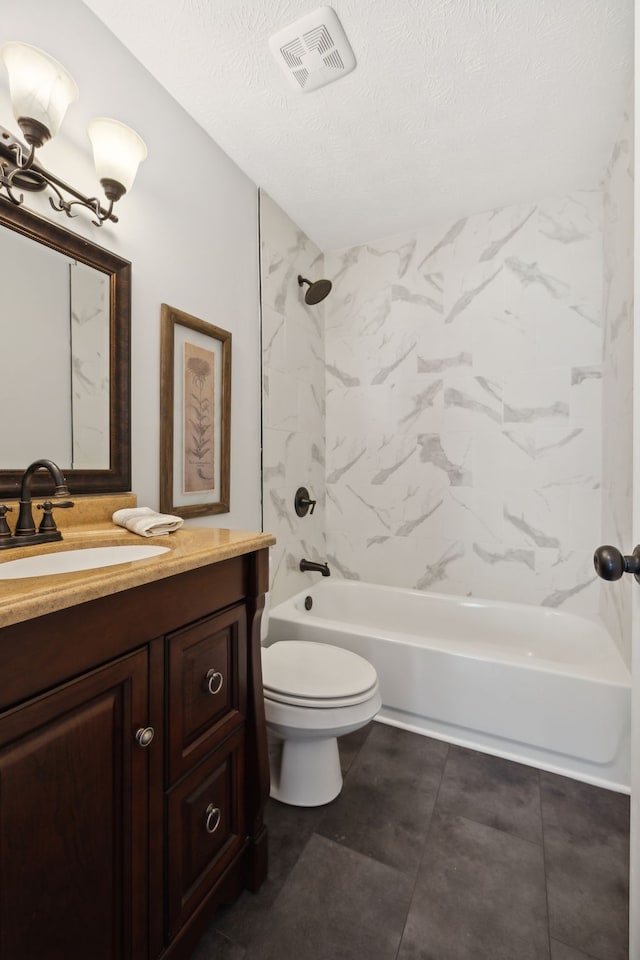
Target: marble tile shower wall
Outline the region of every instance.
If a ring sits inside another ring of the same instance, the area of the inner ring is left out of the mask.
[[[319,250],[267,195],[261,192],[260,205],[263,365],[263,528],[276,535],[277,541],[270,554],[270,604],[275,605],[302,589],[317,577],[299,572],[300,558],[325,560],[324,506],[325,494],[325,383],[324,354],[324,304],[308,307],[304,302],[304,288],[298,286],[297,275],[318,279],[324,275],[323,256]],[[318,505],[313,514],[299,519],[294,510],[294,497],[298,486],[306,486]]]
[[[602,542],[618,545],[626,552],[631,552],[632,513],[633,307],[633,134],[630,118],[627,117],[614,147],[604,183],[604,343],[603,384],[603,469]],[[627,664],[631,668],[631,593],[633,581],[625,576],[620,582],[601,584],[601,613]]]
[[[326,310],[326,531],[329,562],[339,575],[392,585],[548,605],[591,615],[598,610],[599,591],[592,565],[593,546],[600,542],[601,496],[602,281],[603,275],[602,193],[595,190],[472,216],[445,227],[325,254],[325,269],[335,286]]]

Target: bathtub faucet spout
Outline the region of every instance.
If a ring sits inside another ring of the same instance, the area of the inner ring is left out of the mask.
[[[321,563],[312,561],[305,559],[301,559],[299,567],[302,572],[313,571],[321,573],[324,578],[330,576],[330,571],[327,563]]]

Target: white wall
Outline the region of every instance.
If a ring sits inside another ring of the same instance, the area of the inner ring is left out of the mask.
[[[256,187],[141,66],[80,0],[24,0],[3,10],[3,36],[32,43],[63,62],[78,84],[81,97],[70,109],[60,134],[42,149],[40,162],[91,196],[101,192],[93,168],[86,124],[93,116],[112,116],[133,126],[146,142],[150,156],[142,165],[132,191],[118,205],[119,224],[97,229],[82,212],[74,221],[52,212],[41,198],[29,198],[29,206],[132,261],[132,487],[142,505],[159,506],[159,388],[160,304],[164,302],[233,333],[231,476],[231,512],[197,521],[201,524],[258,530],[260,522],[260,397],[259,298]],[[9,104],[5,68],[0,69],[0,123],[18,132]]]
[[[597,611],[599,594],[592,563],[593,548],[600,540],[602,309],[602,192],[596,190],[476,215],[454,223],[325,255],[325,269],[335,286],[326,308],[327,426],[327,546],[330,564],[343,575],[381,583],[561,607],[591,615]]]
[[[604,184],[604,252],[605,256],[603,396],[603,468],[602,543],[613,544],[626,553],[631,553],[634,545],[631,541],[632,524],[633,380],[633,200],[634,196],[633,153],[633,127],[631,119],[627,116],[613,149]],[[601,584],[600,601],[602,615],[627,664],[631,668],[631,593],[637,586],[631,577],[625,576],[618,582]]]
[[[263,463],[264,529],[276,535],[278,543],[270,550],[270,603],[277,604],[318,579],[318,574],[300,573],[300,558],[325,561],[325,501],[324,422],[325,418],[324,323],[325,302],[311,306],[304,303],[305,286],[298,286],[297,275],[316,280],[323,276],[324,260],[319,250],[308,238],[265,193],[261,192],[260,211],[263,336]],[[317,502],[313,515],[298,517],[294,508],[295,491],[302,485]]]

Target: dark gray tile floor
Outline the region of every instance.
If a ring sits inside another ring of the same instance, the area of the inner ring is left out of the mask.
[[[233,906],[220,909],[192,960],[623,960],[627,959],[629,797],[374,722],[340,742],[345,783],[341,795],[329,805],[313,809],[292,808],[270,799],[267,809],[270,858],[269,877],[258,894],[245,893]]]

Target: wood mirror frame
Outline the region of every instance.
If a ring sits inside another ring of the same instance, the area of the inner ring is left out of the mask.
[[[126,260],[72,232],[35,214],[21,206],[16,206],[0,198],[0,227],[7,228],[106,274],[110,281],[109,435],[110,465],[105,469],[63,469],[71,494],[94,494],[129,491],[131,483],[130,408],[130,326],[131,304],[131,263]],[[19,497],[21,477],[28,464],[16,465],[16,469],[0,469],[0,495],[3,499]],[[32,491],[36,495],[51,492],[51,477],[39,472],[33,476]],[[10,337],[5,332],[5,362],[10,364]],[[5,411],[3,415],[19,416],[19,402],[11,414]],[[46,457],[46,451],[42,451],[41,456]]]

